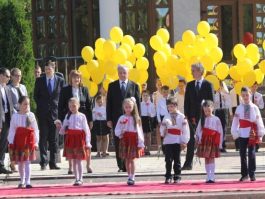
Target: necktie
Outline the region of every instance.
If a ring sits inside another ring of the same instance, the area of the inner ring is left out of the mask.
[[[220,92],[219,94],[220,104],[220,108],[222,108],[222,96]]]
[[[236,95],[237,99],[237,105],[239,105],[239,97],[240,96]]]
[[[125,82],[122,82],[121,88],[121,92],[123,99],[125,96],[126,91],[125,86]]]
[[[48,91],[51,96],[52,93],[52,88],[51,83],[51,79],[49,79],[48,84]]]
[[[196,87],[195,87],[197,94],[199,92],[200,88],[200,82],[198,80],[196,83]]]
[[[253,92],[252,98],[252,102],[255,103],[255,94]]]

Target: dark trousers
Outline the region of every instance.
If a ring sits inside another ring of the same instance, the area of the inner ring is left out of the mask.
[[[240,150],[241,168],[241,173],[242,177],[248,176],[249,174],[249,177],[255,177],[256,163],[255,146],[248,146],[248,144],[249,138],[241,138],[241,137],[239,138]],[[247,147],[248,149],[248,163],[247,165],[247,160],[246,155]]]
[[[40,156],[40,165],[42,166],[47,165],[48,161],[48,153],[47,155],[48,147],[48,143],[49,145],[50,155],[50,159],[49,163],[52,165],[56,164],[56,154],[58,149],[58,145],[57,141],[58,139],[58,135],[56,131],[56,127],[52,118],[53,117],[48,116],[45,118],[39,118],[39,122],[40,136],[39,142]]]
[[[226,126],[227,124],[227,110],[225,109],[216,109],[215,114],[220,120],[222,125],[223,132],[222,145],[223,148],[226,148],[225,141]]]
[[[3,122],[2,125],[2,130],[0,134],[0,167],[4,167],[5,154],[7,149],[8,144],[8,140],[7,140],[9,129],[10,121],[6,121],[8,122]]]
[[[172,178],[171,172],[172,168],[172,162],[174,162],[173,166],[174,174],[174,178],[178,178],[181,173],[181,161],[180,157],[181,149],[180,144],[166,144],[165,146],[164,144],[165,153],[166,171],[165,177],[168,178],[166,179]]]
[[[195,143],[195,132],[196,126],[192,124],[190,123],[192,122],[189,122],[190,132],[190,139],[187,145],[186,162],[185,160],[184,166],[187,166],[192,167],[193,159],[194,155]]]
[[[114,135],[115,150],[116,154],[116,159],[117,165],[119,169],[125,171],[126,169],[124,160],[120,158],[119,153],[119,148],[120,138]]]

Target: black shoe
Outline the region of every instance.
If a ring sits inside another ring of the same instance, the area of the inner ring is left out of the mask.
[[[68,171],[68,175],[72,175],[73,173],[73,171]]]
[[[185,165],[180,169],[183,170],[192,170],[192,166],[189,166]]]
[[[46,165],[41,165],[41,169],[42,171],[46,170]]]
[[[165,184],[170,184],[172,180],[171,178],[166,178],[165,180]]]
[[[145,153],[146,156],[150,156],[152,154],[148,151],[146,152]]]
[[[131,186],[129,185],[134,185],[135,183],[135,181],[129,178],[127,182],[127,185]]]
[[[221,154],[222,153],[226,153],[227,152],[226,149],[222,148],[224,149],[220,149]]]
[[[33,188],[32,185],[28,184],[30,185],[26,185],[27,190],[28,189]]]
[[[208,181],[205,182],[207,183],[214,183],[216,182],[212,180],[208,180]]]
[[[181,179],[181,177],[174,177],[174,184],[176,184],[180,183]]]
[[[250,177],[251,182],[252,181],[256,181],[256,180],[255,176],[251,176],[253,177]]]
[[[55,164],[50,164],[49,166],[50,170],[59,170],[62,169]]]
[[[6,169],[2,166],[0,168],[0,174],[12,174],[12,171],[10,171]]]
[[[241,182],[246,181],[248,180],[248,176],[244,176],[242,177],[241,177],[239,181]]]
[[[118,172],[123,172],[123,170],[122,169],[118,169]]]
[[[18,186],[18,189],[24,188],[25,186],[25,185],[20,183]]]

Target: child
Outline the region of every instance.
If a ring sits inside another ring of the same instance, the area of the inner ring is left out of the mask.
[[[141,117],[143,130],[144,134],[145,146],[145,155],[150,155],[151,137],[151,133],[153,130],[153,119],[156,115],[155,107],[153,103],[151,102],[150,97],[150,92],[147,90],[146,90],[142,92],[141,112]]]
[[[197,156],[200,157],[205,158],[205,167],[207,175],[206,183],[214,183],[215,181],[215,158],[218,158],[220,155],[220,150],[218,150],[222,148],[222,144],[221,140],[223,132],[222,126],[221,122],[219,118],[213,115],[213,111],[214,107],[213,102],[209,100],[207,100],[202,103],[202,109],[201,118],[197,127],[196,132],[196,143],[198,144],[197,151]]]
[[[141,126],[141,122],[136,103],[134,98],[128,98],[123,101],[123,109],[125,114],[120,117],[115,128],[115,135],[121,139],[120,144],[120,154],[119,152],[120,158],[125,160],[126,169],[128,173],[128,179],[127,184],[130,185],[134,185],[135,183],[135,161],[134,163],[135,158],[139,158],[142,154],[141,155],[142,150],[144,147],[144,139],[143,132]]]
[[[98,95],[96,98],[96,105],[92,112],[93,112],[93,132],[95,132],[97,136],[97,153],[96,157],[102,157],[106,157],[108,153],[106,152],[108,151],[109,137],[108,135],[109,133],[110,132],[108,126],[107,128],[106,113],[106,108],[103,104],[103,97],[102,95]],[[102,151],[102,154],[99,153]]]
[[[228,152],[226,151],[225,138],[226,128],[228,121],[228,113],[230,108],[230,104],[231,104],[229,92],[225,83],[226,82],[219,81],[220,88],[215,92],[214,97],[214,104],[215,114],[220,120],[222,125],[223,131],[223,136],[221,139],[222,143],[222,147],[221,152]]]
[[[171,173],[172,167],[172,162],[174,161],[173,169],[174,171],[174,183],[179,183],[181,179],[180,175],[181,173],[181,159],[180,157],[181,149],[184,149],[190,138],[190,133],[188,123],[183,114],[178,110],[177,105],[177,97],[172,97],[167,100],[167,106],[169,113],[163,119],[160,129],[161,136],[164,138],[163,143],[165,150],[165,159],[166,165],[165,184],[170,184],[172,177]]]
[[[256,105],[251,102],[251,97],[250,90],[246,87],[241,88],[241,95],[243,103],[238,106],[235,112],[232,124],[231,131],[232,135],[234,139],[239,139],[240,148],[241,170],[241,176],[240,181],[244,181],[248,180],[248,176],[250,177],[251,181],[255,181],[256,160],[255,149],[256,144],[261,140],[265,132],[263,121],[261,116],[260,111]],[[248,161],[249,165],[247,166],[246,151],[248,147]]]
[[[185,79],[180,79],[179,82],[178,87],[178,91],[175,95],[177,98],[178,105],[178,109],[183,115],[184,113],[184,99],[185,95],[186,83]]]
[[[9,133],[8,138],[9,145],[10,151],[11,157],[10,155],[11,161],[17,162],[19,171],[20,178],[20,182],[17,188],[22,188],[24,187],[29,188],[33,188],[30,182],[30,178],[31,172],[30,164],[32,160],[36,160],[36,156],[35,151],[38,146],[39,138],[39,131],[36,119],[34,114],[30,110],[30,101],[27,96],[23,96],[18,99],[19,107],[19,113],[14,113],[11,120]]]
[[[83,178],[82,160],[86,160],[86,159],[90,152],[91,144],[90,145],[91,136],[89,128],[86,117],[83,113],[78,112],[79,107],[80,105],[78,99],[74,98],[70,98],[68,105],[70,110],[64,119],[63,124],[58,120],[55,121],[56,126],[60,129],[59,134],[65,134],[65,140],[63,156],[68,159],[73,161],[73,168],[75,176],[75,181],[73,185],[75,186],[79,186],[83,184]]]

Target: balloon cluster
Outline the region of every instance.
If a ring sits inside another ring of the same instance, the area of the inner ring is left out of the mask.
[[[85,62],[85,64],[81,65],[78,70],[82,73],[84,85],[88,87],[91,95],[92,96],[96,95],[98,88],[98,84],[102,83],[105,90],[107,90],[109,83],[113,81],[118,79],[117,66],[121,64],[129,68],[129,79],[135,82],[140,85],[146,82],[148,78],[148,74],[147,70],[149,66],[148,58],[144,57],[145,51],[145,46],[140,43],[136,43],[133,37],[129,35],[124,35],[122,29],[118,27],[113,27],[110,32],[110,39],[98,38],[95,43],[95,49],[89,46],[84,46],[81,52],[81,55]]]

